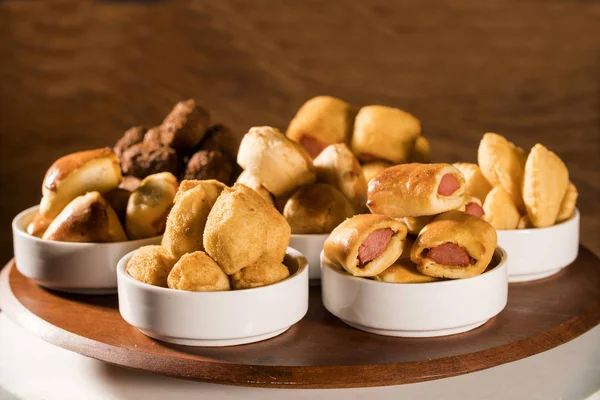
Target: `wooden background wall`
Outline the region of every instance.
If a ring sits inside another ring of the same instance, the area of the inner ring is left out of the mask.
[[[526,148],[541,141],[564,158],[581,193],[582,241],[600,255],[600,1],[538,0],[465,0],[443,1],[385,0],[310,0],[296,1],[230,0],[208,1],[64,1],[0,0],[0,254],[5,261],[12,255],[10,221],[18,211],[39,201],[42,176],[51,162],[63,154],[87,148],[111,145],[130,125],[158,123],[176,101],[192,96],[211,110],[215,119],[227,123],[242,135],[252,125],[270,124],[284,128],[303,101],[317,94],[333,94],[358,105],[379,103],[405,108],[420,118],[438,161],[475,160],[478,141],[484,131],[497,131]]]

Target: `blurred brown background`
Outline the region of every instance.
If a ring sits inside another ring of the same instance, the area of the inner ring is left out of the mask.
[[[531,1],[514,0],[498,1],[460,0],[442,2],[405,0],[353,1],[220,0],[216,1],[48,1],[0,0],[0,254],[4,263],[12,256],[10,221],[17,212],[39,201],[42,175],[56,158],[70,152],[113,144],[129,125],[159,123],[176,101],[192,96],[211,111],[214,119],[226,123],[242,135],[252,125],[269,124],[284,128],[302,102],[317,94],[332,94],[358,105],[378,103],[404,108],[421,119],[436,161],[475,161],[478,142],[484,131],[498,131],[526,149],[539,141],[560,155],[570,168],[571,176],[581,193],[582,242],[600,255],[600,55],[600,2],[559,0]]]

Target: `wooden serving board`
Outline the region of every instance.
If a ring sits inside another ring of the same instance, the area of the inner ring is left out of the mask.
[[[117,296],[86,296],[62,294],[43,289],[19,273],[12,260],[0,275],[0,307],[18,324],[49,342],[84,355],[125,367],[182,378],[238,385],[296,388],[330,388],[393,385],[438,379],[476,371],[527,357],[547,350],[573,339],[600,323],[600,261],[590,252],[582,247],[576,262],[555,276],[541,281],[510,285],[508,305],[502,313],[481,327],[466,333],[440,338],[396,338],[373,335],[348,327],[322,307],[319,287],[311,287],[309,312],[306,317],[281,336],[260,343],[224,348],[197,348],[167,344],[150,339],[129,325],[119,316]]]

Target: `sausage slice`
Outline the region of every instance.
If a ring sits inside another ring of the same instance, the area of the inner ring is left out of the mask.
[[[358,255],[359,264],[363,265],[378,257],[386,248],[393,234],[392,229],[388,228],[376,230],[369,235],[363,243],[359,246]]]
[[[469,202],[466,206],[465,212],[472,215],[477,217],[481,217],[485,215],[485,213],[482,207],[478,204],[474,202]]]
[[[449,196],[453,194],[460,186],[458,180],[451,174],[445,174],[442,178],[439,185],[438,190],[438,194],[445,196]]]
[[[429,250],[424,256],[433,260],[439,264],[451,266],[466,266],[471,264],[471,259],[465,250],[457,244],[451,243],[444,243]]]

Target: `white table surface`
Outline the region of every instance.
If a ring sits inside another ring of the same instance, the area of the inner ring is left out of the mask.
[[[263,400],[278,399],[291,400],[305,398],[316,399],[363,399],[367,400],[382,399],[435,399],[486,400],[503,399],[552,400],[589,399],[600,400],[600,326],[572,341],[547,352],[518,361],[482,371],[451,378],[421,383],[379,388],[314,390],[270,389],[237,387],[188,381],[124,369],[68,351],[45,342],[11,322],[4,313],[0,313],[0,392],[0,399],[88,400],[139,399],[149,400],[160,399],[259,399]]]

